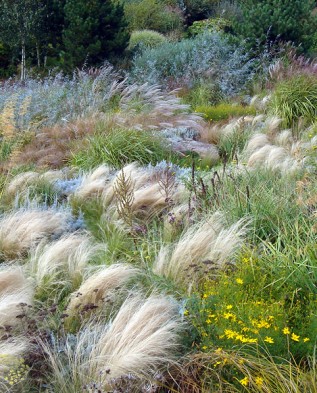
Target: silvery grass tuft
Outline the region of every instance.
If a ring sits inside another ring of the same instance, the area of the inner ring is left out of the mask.
[[[156,274],[168,277],[180,285],[185,285],[189,288],[193,285],[197,284],[199,279],[203,273],[211,273],[214,268],[219,269],[225,268],[226,264],[231,264],[236,253],[242,245],[246,234],[248,221],[243,219],[230,226],[226,225],[224,215],[219,212],[216,212],[188,228],[174,245],[170,246],[163,246],[154,264],[153,269]]]
[[[47,171],[42,174],[37,172],[31,171],[23,172],[15,176],[7,185],[5,191],[5,196],[13,198],[16,194],[25,191],[30,185],[34,185],[41,181],[45,181],[49,182],[53,184],[55,181],[63,179],[63,175],[62,171],[51,171]]]
[[[20,322],[16,317],[21,313],[21,303],[31,305],[33,301],[33,293],[34,291],[32,283],[26,278],[21,268],[17,266],[3,266],[0,270],[0,327],[16,325]]]
[[[6,259],[13,259],[25,256],[29,249],[40,241],[41,239],[50,237],[54,234],[60,234],[67,228],[69,216],[66,212],[59,212],[53,209],[47,210],[34,209],[26,210],[20,210],[4,214],[0,219],[0,255]]]
[[[92,260],[101,250],[106,248],[105,245],[96,244],[87,233],[76,233],[63,235],[59,240],[46,244],[40,243],[35,249],[31,250],[30,260],[27,265],[29,272],[35,279],[37,290],[51,291],[50,297],[55,287],[57,297],[59,292],[67,288],[74,291],[81,284],[85,269],[87,268],[88,262]]]
[[[75,191],[74,196],[76,199],[85,200],[88,198],[99,196],[101,195],[105,188],[107,183],[111,180],[111,168],[104,164],[83,175],[81,182],[78,187]]]
[[[178,347],[179,335],[183,327],[179,319],[177,302],[162,296],[151,296],[145,300],[137,294],[125,301],[114,319],[108,324],[92,323],[85,326],[78,334],[76,338],[69,336],[63,346],[62,356],[61,352],[44,344],[48,360],[51,366],[52,372],[50,380],[56,391],[63,393],[74,393],[83,390],[86,385],[95,384],[100,390],[111,391],[113,386],[120,377],[131,375],[136,378],[136,389],[141,380],[151,380],[158,371],[164,370],[167,366],[175,361],[175,357]]]
[[[107,267],[100,267],[93,273],[91,269],[86,271],[86,278],[76,292],[72,294],[66,312],[70,316],[76,316],[86,305],[91,304],[102,307],[106,300],[113,301],[118,293],[118,292],[122,290],[127,283],[139,273],[138,269],[126,264],[114,264]]]

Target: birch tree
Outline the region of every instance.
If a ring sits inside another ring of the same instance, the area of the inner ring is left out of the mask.
[[[26,77],[26,69],[27,45],[33,41],[37,42],[38,39],[41,32],[43,21],[43,14],[45,6],[38,0],[0,0],[0,39],[5,43],[11,47],[19,47],[21,51],[21,80],[24,81]]]

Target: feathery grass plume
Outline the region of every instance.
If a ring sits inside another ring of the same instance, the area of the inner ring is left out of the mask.
[[[106,297],[110,301],[114,300],[116,293],[130,280],[138,273],[138,270],[129,265],[121,264],[115,264],[108,267],[102,268],[97,271],[86,279],[78,289],[78,291],[72,295],[71,299],[67,308],[66,313],[74,317],[81,309],[90,304],[99,306],[104,302]]]
[[[34,245],[42,239],[52,235],[61,233],[67,226],[67,221],[70,216],[66,213],[58,212],[55,210],[38,210],[40,209],[25,210],[21,210],[3,215],[0,219],[0,255],[6,259],[12,259],[24,256],[30,247]]]
[[[22,312],[20,304],[23,303],[28,305],[32,305],[33,297],[33,289],[29,286],[11,293],[0,293],[0,327],[8,326],[12,326],[16,325],[20,323],[20,319],[17,318]]]
[[[167,206],[169,205],[166,199],[162,193],[160,185],[156,183],[150,184],[138,190],[134,194],[134,200],[132,206],[133,214],[140,217],[145,216],[149,216],[159,212]]]
[[[135,296],[127,299],[121,307],[118,313],[112,322],[105,329],[102,325],[99,334],[99,339],[91,354],[90,359],[95,370],[103,371],[102,377],[102,383],[104,386],[111,385],[112,381],[126,374],[131,374],[141,377],[145,377],[150,379],[161,367],[172,363],[177,348],[178,334],[181,328],[181,324],[178,315],[178,307],[176,303],[162,296],[152,296],[143,301],[140,296]]]
[[[163,92],[160,86],[156,84],[152,85],[145,83],[141,85],[135,83],[125,87],[121,93],[119,104],[121,111],[117,114],[118,122],[130,128],[143,129],[160,129],[168,127],[184,126],[199,130],[202,128],[203,121],[202,117],[197,114],[190,113],[190,106],[186,104],[182,104],[180,98],[177,97],[177,90],[169,92]]]
[[[278,134],[269,136],[265,134],[255,134],[250,140],[244,152],[244,155],[248,160],[247,166],[254,167],[262,166],[269,169],[281,171],[283,173],[292,173],[304,167],[306,151],[310,148],[310,143],[306,144],[300,141],[295,141],[290,130],[285,130]]]
[[[100,165],[99,167],[88,173],[83,176],[81,183],[74,193],[74,198],[82,200],[93,197],[100,196],[105,189],[107,184],[109,181],[111,174],[111,168],[106,165]]]
[[[194,284],[204,270],[206,275],[211,272],[213,268],[224,268],[227,264],[232,263],[232,258],[241,245],[247,230],[247,220],[240,220],[226,229],[224,214],[217,212],[187,229],[176,244],[169,249],[168,247],[163,247],[154,263],[153,269],[156,274],[163,275],[172,279],[181,285],[185,283],[190,284]]]
[[[54,292],[58,297],[64,290],[74,290],[80,286],[82,280],[83,274],[88,262],[97,252],[101,250],[101,246],[93,243],[91,237],[86,234],[74,234],[65,235],[58,240],[48,244],[39,244],[31,253],[30,259],[28,264],[28,268],[35,279],[38,293],[45,292],[50,292],[50,298]]]
[[[32,183],[37,180],[39,179],[40,175],[39,173],[31,171],[27,172],[24,172],[17,175],[10,181],[6,188],[5,193],[8,197],[12,197],[18,193],[16,192],[20,192],[22,191]]]
[[[66,343],[62,346],[63,356],[59,355],[61,351],[44,344],[44,348],[51,366],[52,373],[49,379],[52,387],[60,393],[76,393],[90,386],[94,386],[102,391],[113,391],[113,387],[120,378],[131,378],[136,384],[131,391],[141,391],[140,386],[142,382],[152,380],[155,373],[161,370],[173,362],[178,345],[179,334],[182,328],[178,315],[178,308],[176,302],[161,296],[152,296],[144,301],[139,294],[126,299],[113,321],[105,325],[91,322],[78,332],[74,345],[74,337],[68,336]]]
[[[281,117],[274,116],[271,116],[267,117],[264,123],[264,127],[267,133],[271,135],[273,135],[277,133],[280,129],[283,122],[283,119],[279,118]]]
[[[102,194],[102,198],[104,207],[108,207],[112,203],[114,202],[115,196],[115,186],[117,182],[119,177],[121,177],[123,172],[126,179],[131,179],[132,184],[135,191],[137,190],[149,182],[151,175],[145,168],[141,168],[135,163],[131,163],[133,164],[126,165],[122,170],[117,172],[117,173],[112,180],[107,186]]]
[[[11,266],[1,265],[0,270],[0,294],[9,293],[13,293],[27,286],[28,286],[28,282],[21,268],[17,266]]]
[[[269,144],[270,143],[269,139],[267,135],[262,133],[255,133],[250,139],[245,149],[245,153],[248,157],[256,151]]]

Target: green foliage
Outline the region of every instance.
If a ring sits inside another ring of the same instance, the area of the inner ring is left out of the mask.
[[[209,121],[219,121],[228,119],[234,117],[238,117],[250,115],[255,115],[256,111],[254,107],[250,106],[235,105],[233,104],[223,103],[216,106],[196,106],[196,112],[202,113],[205,119]]]
[[[218,18],[211,18],[199,21],[195,21],[188,29],[188,31],[191,36],[195,36],[196,35],[201,34],[207,31],[212,32],[212,31],[225,32],[229,32],[231,28],[231,22],[228,20],[221,17],[216,17]]]
[[[215,104],[222,100],[223,96],[219,88],[215,85],[208,81],[200,81],[191,89],[182,98],[185,103],[191,105],[192,108],[203,107]]]
[[[156,31],[150,30],[140,30],[136,31],[133,31],[130,37],[130,39],[128,49],[131,50],[136,50],[140,49],[141,50],[145,48],[154,48],[167,41],[166,37],[162,34]]]
[[[164,33],[174,30],[182,29],[183,25],[180,13],[168,8],[161,2],[157,0],[142,0],[137,2],[132,2],[126,3],[124,7],[126,19],[127,19],[130,31],[147,29],[151,30],[155,30],[159,32]]]
[[[238,19],[234,24],[235,31],[242,35],[244,38],[248,40],[251,46],[263,45],[267,42],[271,42],[280,41],[287,42],[291,41],[297,45],[301,44],[304,49],[309,49],[312,43],[312,35],[316,28],[316,17],[312,12],[315,6],[315,1],[311,0],[246,0],[244,1],[239,1],[242,11],[242,20]]]
[[[309,122],[313,122],[316,118],[317,114],[317,78],[314,76],[299,75],[285,81],[283,81],[277,85],[268,108],[275,114],[283,119],[286,127],[296,127],[296,126],[301,118]]]
[[[204,352],[214,348],[237,349],[243,352],[262,353],[275,358],[278,363],[277,357],[283,361],[295,359],[298,361],[313,350],[316,328],[316,322],[314,315],[316,293],[304,288],[302,293],[297,292],[299,286],[292,282],[291,276],[299,277],[297,270],[297,265],[290,262],[288,268],[276,259],[276,255],[271,255],[269,265],[261,259],[246,253],[236,265],[233,272],[221,274],[218,279],[212,280],[206,279],[198,293],[192,296],[187,305],[187,315],[200,334],[199,346]],[[285,278],[285,284],[282,289],[278,278]]]
[[[126,47],[128,40],[128,35],[125,30],[126,24],[124,17],[123,8],[119,3],[115,3],[109,0],[108,1],[94,0],[88,3],[84,0],[67,0],[65,6],[65,27],[63,37],[65,47],[66,55],[71,66],[83,66],[84,63],[89,64],[100,64],[112,55],[121,53]]]
[[[74,165],[84,169],[96,167],[102,163],[106,163],[116,168],[121,168],[126,164],[134,162],[138,162],[144,165],[150,163],[154,164],[162,160],[171,155],[170,150],[163,145],[161,140],[156,137],[150,132],[122,129],[115,129],[103,134],[100,133],[90,138],[87,149],[74,153],[71,162]]]

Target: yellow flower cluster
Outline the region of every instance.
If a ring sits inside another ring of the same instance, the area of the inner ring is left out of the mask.
[[[5,354],[0,354],[1,363],[6,366],[3,373],[2,379],[10,386],[16,385],[24,380],[25,380],[27,374],[30,368],[25,364],[24,358],[16,358],[12,356]]]

